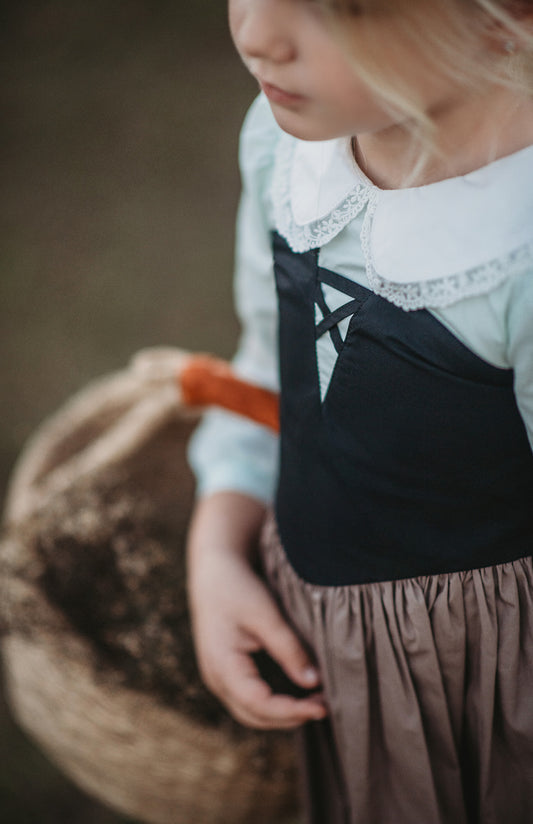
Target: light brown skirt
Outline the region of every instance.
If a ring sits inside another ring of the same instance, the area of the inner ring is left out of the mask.
[[[302,730],[303,770],[307,815],[309,824],[531,824],[533,820],[533,566],[531,558],[474,570],[392,581],[340,587],[317,586],[302,581],[290,565],[279,542],[274,520],[270,517],[263,532],[262,551],[266,575],[286,615],[312,651],[321,670],[330,715],[326,721],[307,724]]]

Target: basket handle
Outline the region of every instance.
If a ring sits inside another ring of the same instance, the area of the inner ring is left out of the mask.
[[[218,406],[246,417],[269,428],[275,432],[279,432],[279,398],[278,394],[237,377],[227,362],[209,355],[191,355],[175,375],[183,403],[188,406]]]

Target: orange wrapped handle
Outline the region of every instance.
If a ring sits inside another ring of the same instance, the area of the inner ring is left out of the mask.
[[[209,355],[193,355],[188,359],[176,377],[184,404],[191,406],[206,406],[215,405],[244,416],[271,429],[275,432],[279,432],[279,399],[277,393],[270,391],[241,379],[236,376],[227,362]]]

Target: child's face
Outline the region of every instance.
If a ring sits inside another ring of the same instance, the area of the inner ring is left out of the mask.
[[[357,74],[326,21],[323,10],[312,0],[229,0],[230,27],[237,50],[250,72],[256,77],[269,100],[275,117],[282,129],[302,139],[321,140],[381,131],[401,121],[383,107],[378,97]],[[383,16],[364,23],[376,28],[373,32],[380,53],[392,73],[400,73],[403,80],[413,88],[426,112],[441,109],[457,97],[457,88],[452,88],[451,81],[431,70],[421,56],[414,56],[412,49],[401,43],[389,18]],[[358,17],[351,20],[357,34]]]

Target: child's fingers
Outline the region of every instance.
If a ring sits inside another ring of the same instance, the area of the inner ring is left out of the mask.
[[[300,699],[285,695],[273,694],[269,686],[261,679],[251,658],[245,654],[237,654],[227,663],[231,665],[226,674],[223,699],[234,716],[242,723],[248,726],[260,729],[292,729],[312,720],[319,720],[325,717],[327,712],[320,695],[315,695]]]
[[[253,703],[247,704],[236,704],[232,711],[233,716],[242,724],[253,729],[264,730],[293,730],[311,721],[318,721],[323,719],[328,715],[324,706],[319,700],[307,699],[295,699],[288,696],[272,694],[260,704]]]
[[[288,677],[301,687],[311,689],[318,687],[320,683],[320,676],[318,671],[297,635],[283,618],[274,601],[269,598],[261,605],[262,609],[254,612],[254,628],[263,646],[271,656],[282,668]]]

